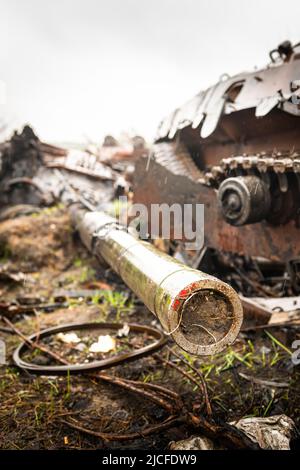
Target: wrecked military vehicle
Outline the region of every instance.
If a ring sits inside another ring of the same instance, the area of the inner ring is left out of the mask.
[[[139,161],[136,166],[134,191],[135,201],[144,204],[165,203],[170,204],[203,203],[205,207],[205,258],[197,256],[192,259],[185,253],[181,253],[188,263],[201,268],[206,265],[207,256],[215,258],[222,252],[261,261],[260,270],[272,268],[282,278],[288,273],[293,292],[300,293],[299,270],[300,236],[300,102],[299,98],[300,80],[300,44],[293,45],[287,40],[270,53],[270,63],[266,68],[248,73],[241,73],[233,77],[223,76],[217,84],[206,90],[200,92],[183,106],[177,109],[161,122],[153,148],[152,158]]]

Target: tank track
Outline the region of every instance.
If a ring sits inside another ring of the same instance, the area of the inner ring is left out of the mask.
[[[247,155],[225,158],[221,160],[219,165],[211,168],[210,171],[205,173],[205,183],[214,188],[219,189],[222,183],[227,179],[242,176],[256,176],[264,182],[270,192],[271,202],[270,210],[267,219],[271,224],[276,225],[284,224],[294,219],[298,227],[300,223],[300,152],[295,151],[292,153],[263,153],[255,156]]]
[[[186,176],[187,177],[194,181],[199,181],[204,182],[204,174],[196,165],[191,157],[190,153],[183,143],[174,141],[175,142],[164,142],[158,143],[153,146],[153,153],[152,158],[162,166],[168,168],[169,171],[176,175]]]
[[[206,172],[199,169],[192,158],[190,153],[183,143],[174,141],[175,142],[162,142],[154,145],[153,157],[160,164],[165,167],[174,174],[186,176],[194,181],[211,187],[218,190],[220,186],[226,179],[241,176],[256,176],[264,182],[270,193],[271,203],[270,211],[267,218],[269,222],[275,225],[287,223],[290,220],[295,219],[298,227],[300,224],[300,151],[287,152],[278,152],[262,153],[255,155],[244,155],[227,158],[222,159],[219,165],[213,167]]]
[[[220,161],[220,165],[212,167],[210,171],[205,173],[205,183],[217,188],[227,177],[250,175],[255,175],[260,176],[270,188],[271,183],[271,175],[276,175],[281,192],[287,192],[289,188],[289,183],[288,179],[292,174],[297,180],[300,189],[300,151],[284,154],[282,153],[273,154],[263,153],[255,156],[247,155],[225,158]]]

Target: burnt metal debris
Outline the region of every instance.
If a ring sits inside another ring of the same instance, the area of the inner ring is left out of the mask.
[[[137,239],[114,219],[103,212],[94,212],[103,202],[111,200],[118,191],[116,184],[118,177],[117,170],[96,160],[94,156],[82,151],[70,152],[41,143],[29,127],[25,127],[21,134],[15,134],[2,153],[2,171],[1,175],[2,187],[1,195],[4,206],[23,203],[39,205],[48,205],[61,201],[68,205],[75,224],[86,247],[111,266],[122,279],[157,317],[166,333],[170,335],[181,348],[196,355],[210,355],[222,350],[236,339],[242,325],[243,313],[241,302],[236,292],[227,284],[214,277],[188,267],[169,256],[159,251],[149,243]],[[141,152],[140,143],[137,147]]]
[[[165,344],[166,340],[162,332],[152,327],[142,325],[130,324],[130,329],[135,333],[144,333],[155,339],[150,344],[138,349],[115,356],[88,363],[78,364],[69,364],[65,362],[61,365],[39,365],[25,361],[22,357],[26,350],[32,345],[37,348],[42,347],[35,341],[63,332],[78,330],[88,331],[92,330],[98,331],[117,330],[122,328],[123,324],[115,323],[103,323],[82,323],[78,324],[74,323],[58,326],[41,331],[37,334],[33,334],[21,343],[15,351],[13,357],[14,361],[17,366],[34,374],[41,375],[60,375],[88,373],[97,370],[102,370],[110,368],[123,363],[133,361],[139,358],[149,355],[162,348]]]
[[[149,205],[153,203],[204,203],[206,209],[205,224],[206,246],[218,250],[248,256],[257,256],[285,262],[298,259],[300,248],[299,226],[300,222],[300,109],[299,101],[300,57],[300,45],[293,45],[287,41],[270,53],[271,62],[266,68],[221,79],[216,85],[198,94],[190,101],[172,113],[160,124],[151,159],[139,161],[136,167],[134,190],[135,201]]]
[[[220,352],[235,340],[241,328],[243,316],[241,302],[236,292],[227,284],[214,277],[188,267],[169,256],[159,251],[149,243],[139,240],[127,231],[125,227],[120,226],[115,219],[102,212],[88,212],[74,204],[71,208],[72,218],[83,242],[90,251],[110,266],[156,316],[165,330],[182,349],[194,355],[208,355]]]
[[[126,174],[130,178],[130,169],[134,160],[140,156],[147,154],[147,149],[140,146],[136,148],[133,141],[132,149],[124,149],[120,147],[102,147],[101,152],[101,158],[90,150],[79,150],[75,149],[69,150],[44,143],[38,138],[27,124],[20,133],[15,132],[11,139],[0,145],[0,180],[1,184],[0,203],[2,209],[8,208],[12,205],[20,204],[49,206],[59,202],[67,202],[74,199],[75,195],[90,208],[109,202],[117,191],[121,194],[129,184]]]

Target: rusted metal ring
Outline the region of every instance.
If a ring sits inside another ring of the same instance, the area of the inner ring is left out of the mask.
[[[14,352],[13,356],[13,360],[17,367],[21,368],[31,373],[39,375],[60,375],[86,373],[97,370],[102,370],[144,357],[160,349],[166,344],[167,340],[166,336],[162,332],[155,328],[149,326],[133,324],[129,324],[130,331],[141,333],[147,333],[157,339],[151,344],[133,351],[129,353],[125,353],[105,359],[99,361],[95,361],[88,364],[75,364],[55,366],[41,366],[27,362],[21,359],[22,354],[30,347],[23,341]],[[70,331],[74,330],[107,329],[117,330],[123,327],[123,323],[84,323],[74,324],[70,324],[49,328],[28,337],[29,340],[36,342],[41,339],[62,332]]]

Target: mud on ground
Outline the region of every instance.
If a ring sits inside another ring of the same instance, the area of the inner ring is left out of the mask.
[[[21,331],[27,335],[48,327],[67,323],[111,321],[136,323],[158,326],[153,316],[133,295],[114,273],[102,267],[88,254],[74,234],[67,213],[61,206],[34,214],[0,222],[0,271],[5,274],[0,276],[0,308]],[[87,435],[68,426],[65,420],[71,418],[85,427],[107,433],[122,433],[141,432],[145,427],[161,423],[168,416],[163,408],[116,386],[81,375],[61,377],[35,376],[16,368],[12,360],[12,353],[20,341],[19,337],[6,331],[7,325],[0,320],[0,338],[5,341],[7,349],[7,364],[0,366],[0,449],[64,449],[129,448],[165,450],[171,441],[181,440],[195,433],[195,429],[185,424],[175,426],[158,434],[122,442],[110,441]],[[233,347],[216,356],[202,359],[185,356],[187,361],[202,372],[205,379],[215,420],[234,421],[246,416],[266,416],[284,413],[293,419],[299,428],[300,422],[300,372],[291,360],[291,343],[300,336],[296,329],[282,329],[241,333]],[[110,375],[164,386],[178,393],[182,399],[186,410],[196,416],[205,412],[202,393],[194,384],[176,370],[161,363],[153,355],[109,370]],[[65,344],[57,342],[57,349],[68,358],[79,360],[89,360]],[[18,306],[30,303],[33,299],[47,305],[48,310],[33,307],[19,313]],[[130,336],[118,344],[118,348],[134,346],[135,340],[140,345],[147,339]],[[50,360],[36,351],[31,353],[30,360],[43,366]],[[169,351],[165,348],[159,356],[171,359]],[[7,306],[13,303],[16,308],[7,313]],[[91,290],[91,296],[86,297],[87,290]],[[95,289],[102,292],[95,296]],[[73,295],[84,291],[85,295]],[[170,341],[169,346],[173,348],[174,344]]]

